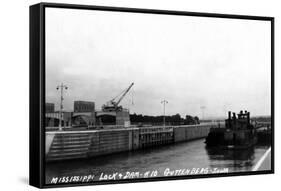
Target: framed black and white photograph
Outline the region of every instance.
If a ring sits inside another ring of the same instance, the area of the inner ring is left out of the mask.
[[[133,182],[245,175],[274,173],[274,17],[203,13],[161,10],[42,3],[30,6],[30,184],[37,187],[52,187],[97,184],[128,183]]]

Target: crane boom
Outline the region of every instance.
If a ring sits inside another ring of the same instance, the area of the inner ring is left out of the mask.
[[[135,83],[131,83],[131,84],[122,95],[118,101],[116,102],[116,106],[118,106],[118,105],[129,91],[134,84]]]
[[[102,106],[102,110],[105,111],[116,111],[121,109],[122,111],[122,106],[118,106],[118,105],[123,99],[132,87],[134,84],[135,83],[131,83],[129,87],[123,91],[121,93],[121,94],[120,94]],[[117,100],[119,101],[115,101],[116,98],[120,96],[121,95],[121,97]]]

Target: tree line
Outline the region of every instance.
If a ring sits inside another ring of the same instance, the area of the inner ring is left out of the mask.
[[[131,124],[144,125],[160,125],[164,123],[164,117],[163,115],[157,116],[152,116],[139,114],[133,113],[135,114],[130,114],[130,118]],[[197,116],[193,116],[187,115],[183,119],[180,114],[174,114],[176,115],[165,116],[165,123],[168,125],[188,125],[199,124],[199,119]]]

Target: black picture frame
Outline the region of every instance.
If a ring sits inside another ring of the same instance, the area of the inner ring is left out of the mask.
[[[222,14],[179,11],[163,10],[114,7],[97,6],[89,5],[59,4],[60,3],[41,3],[31,6],[29,11],[30,15],[30,80],[30,118],[29,143],[30,147],[29,164],[29,180],[30,185],[41,188],[74,186],[108,184],[156,181],[187,179],[216,177],[237,176],[265,174],[270,174],[274,173],[274,92],[274,17],[242,15]],[[153,178],[124,180],[106,181],[99,181],[87,183],[70,183],[66,184],[62,183],[52,185],[50,184],[45,184],[45,132],[44,128],[45,120],[45,81],[46,83],[45,74],[45,8],[81,9],[79,10],[98,10],[114,12],[125,12],[145,14],[175,15],[182,16],[208,17],[215,18],[223,18],[247,20],[267,21],[271,23],[271,125],[272,129],[271,148],[271,170],[261,171],[252,171],[229,173],[198,175]]]

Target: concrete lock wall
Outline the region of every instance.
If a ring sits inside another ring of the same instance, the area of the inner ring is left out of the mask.
[[[96,156],[114,153],[124,151],[128,151],[132,149],[132,130],[126,130],[128,131],[122,130],[113,130],[109,131],[102,131],[98,133],[95,134],[95,136],[91,137],[91,142],[88,153],[89,156]]]
[[[165,127],[147,128],[146,129],[140,128],[130,128],[99,130],[77,131],[66,131],[46,132],[46,161],[52,161],[85,158],[98,156],[120,152],[135,150],[149,146],[157,146],[177,142],[187,141],[205,137],[208,135],[211,125],[190,125],[188,126]]]
[[[103,130],[85,131],[53,132],[46,132],[46,160],[49,161],[63,160],[72,159],[84,158],[103,155],[108,154],[137,149],[138,143],[133,144],[139,139],[134,139],[134,131],[136,131],[133,128],[129,129],[119,129]],[[138,137],[138,134],[135,135]]]
[[[178,126],[174,127],[174,142],[177,142],[188,141],[196,139],[203,138],[207,136],[210,130],[211,126],[212,125],[189,125],[185,126]]]
[[[161,126],[159,127],[154,127],[140,128],[139,131],[139,148],[151,147],[163,145],[171,143],[174,141],[173,136],[173,128],[171,127],[165,127]]]
[[[91,142],[90,141],[90,137],[93,133],[75,132],[47,132],[46,135],[46,141],[51,140],[49,137],[54,136],[52,140],[51,147],[50,145],[49,151],[46,155],[46,160],[49,161],[63,160],[70,159],[86,158],[87,156],[89,146]]]

